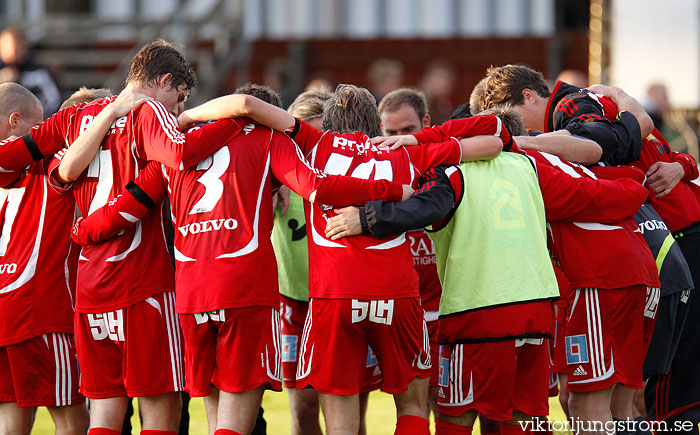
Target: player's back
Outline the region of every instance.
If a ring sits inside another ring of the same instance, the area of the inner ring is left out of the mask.
[[[75,206],[71,196],[59,193],[49,187],[45,161],[41,160],[27,167],[16,181],[0,189],[0,216],[2,220],[2,235],[0,239],[0,346],[22,341],[46,332],[72,332],[73,305],[77,246],[70,242],[69,231],[75,216]]]
[[[194,167],[184,171],[177,171],[161,166],[169,188],[175,230],[177,301],[178,312],[195,313],[222,308],[235,308],[258,305],[278,307],[279,303],[276,263],[270,237],[273,222],[271,168],[271,147],[274,140],[289,140],[281,134],[245,119],[219,121],[204,128],[187,132],[188,140],[200,142],[216,140],[224,146]]]
[[[131,305],[163,291],[171,291],[174,285],[172,265],[167,252],[163,221],[164,210],[161,204],[121,236],[96,245],[84,247],[79,260],[77,310],[81,312],[104,312]],[[81,214],[86,216],[123,193],[128,182],[134,179],[147,163],[138,153],[148,138],[148,126],[136,124],[150,122],[156,117],[164,130],[176,131],[177,126],[174,119],[159,102],[149,101],[128,114],[114,121],[95,156],[87,168],[73,184],[74,195]],[[76,107],[70,117],[66,140],[68,144],[73,143],[100,111],[116,97],[111,97]]]
[[[356,236],[335,241],[325,237],[326,220],[336,214],[331,207],[306,202],[305,207],[309,236],[310,274],[309,291],[312,298],[343,298],[386,299],[418,296],[418,277],[413,267],[413,261],[405,234],[381,240],[368,236]],[[408,152],[403,148],[396,151],[378,148],[371,144],[368,137],[362,133],[344,134],[325,132],[311,152],[310,162],[313,166],[330,174],[347,175],[357,178],[372,179],[386,179],[416,186],[421,173],[413,166]]]
[[[554,245],[555,254],[572,287],[621,288],[639,284],[645,284],[653,288],[658,280],[655,264],[644,239],[637,229],[637,223],[630,217],[615,223],[579,222],[548,222],[549,234]],[[597,179],[596,175],[590,170],[580,165],[565,161],[554,155],[536,151],[528,151],[527,154],[536,160],[538,165],[549,165],[575,178],[587,177]]]

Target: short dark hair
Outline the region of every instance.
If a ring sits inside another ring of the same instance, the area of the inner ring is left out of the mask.
[[[195,74],[190,63],[188,63],[180,51],[175,48],[173,44],[163,39],[156,39],[156,40],[144,46],[134,57],[129,67],[126,82],[127,84],[132,83],[150,84],[155,82],[160,76],[170,73],[172,77],[170,84],[172,88],[177,88],[184,84],[187,89],[195,88],[197,82]]]
[[[241,86],[234,91],[234,94],[243,94],[253,96],[269,104],[282,108],[282,103],[280,95],[275,90],[268,86],[249,83]]]
[[[421,121],[428,112],[428,106],[425,94],[422,91],[410,88],[399,88],[387,93],[381,100],[378,107],[380,117],[385,111],[394,112],[400,109],[402,105],[406,104],[413,108]]]
[[[381,122],[376,104],[376,99],[367,89],[348,84],[339,84],[333,95],[325,102],[322,129],[340,133],[352,133],[358,131],[372,137],[381,135]]]
[[[467,103],[463,103],[454,110],[450,117],[450,120],[460,119],[467,118],[471,117],[472,115],[470,108],[470,105]]]
[[[510,64],[505,66],[491,67],[487,70],[485,89],[483,100],[483,109],[488,109],[492,107],[507,104],[518,106],[524,103],[522,91],[526,89],[530,89],[542,97],[549,97],[551,93],[543,76],[540,72],[523,65],[514,65]]]

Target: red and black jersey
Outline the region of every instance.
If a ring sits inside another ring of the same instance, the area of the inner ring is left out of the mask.
[[[629,163],[645,172],[656,162],[663,162],[667,163],[676,162],[683,166],[685,174],[681,181],[671,191],[668,195],[660,198],[655,198],[651,201],[651,205],[662,218],[672,233],[678,231],[700,221],[700,186],[690,181],[698,177],[698,168],[695,159],[686,153],[673,152],[660,132],[655,128],[651,134],[642,141],[640,159]],[[603,116],[607,119],[614,119],[617,114],[617,108],[612,100],[603,96],[595,96],[603,109]]]
[[[0,189],[0,216],[2,224],[2,234],[0,238],[0,347],[20,342],[48,332],[73,332],[75,285],[78,247],[70,241],[69,230],[75,218],[75,205],[72,196],[59,193],[50,188],[46,171],[46,162],[42,160],[28,166],[25,170],[15,173],[16,180]]]
[[[413,260],[405,234],[401,233],[387,240],[380,240],[367,236],[359,236],[333,241],[325,236],[326,221],[335,214],[332,208],[319,203],[313,204],[305,203],[305,208],[309,245],[309,293],[311,298],[342,298],[387,299],[406,297],[418,297],[418,278],[413,266]],[[292,137],[307,154],[312,165],[331,174],[345,174],[357,178],[386,179],[417,186],[420,175],[431,167],[443,163],[457,164],[461,159],[461,148],[457,140],[453,139],[437,144],[407,147],[392,151],[375,147],[366,135],[359,132],[348,134],[339,134],[328,131],[321,132],[300,120]]]
[[[558,81],[548,101],[543,128],[545,133],[563,129],[567,130],[572,134],[590,139],[598,143],[602,149],[601,161],[616,165],[626,164],[639,159],[641,147],[641,134],[639,125],[635,117],[630,112],[615,113],[612,118],[606,116],[600,96],[579,88]]]
[[[135,220],[147,215],[148,206],[160,201],[168,190],[175,236],[174,240],[176,267],[177,312],[196,313],[221,309],[254,306],[279,307],[277,268],[270,238],[273,223],[272,190],[281,181],[303,197],[339,206],[360,204],[369,199],[382,198],[401,200],[402,186],[387,180],[371,181],[325,174],[310,167],[293,141],[284,135],[245,118],[223,120],[187,131],[187,140],[194,145],[212,143],[224,146],[189,170],[179,171],[154,162],[149,163],[118,200],[96,211],[76,226],[75,239],[84,244],[106,239],[131,226]]]

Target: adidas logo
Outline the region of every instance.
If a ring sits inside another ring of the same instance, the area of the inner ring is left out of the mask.
[[[581,365],[578,366],[578,367],[573,373],[574,376],[580,376],[587,375],[587,373]]]
[[[374,370],[373,375],[373,376],[377,376],[382,374],[381,370],[378,365],[377,365]]]
[[[438,396],[441,398],[445,398],[445,393],[444,395],[443,389],[444,388],[440,387],[438,392]]]

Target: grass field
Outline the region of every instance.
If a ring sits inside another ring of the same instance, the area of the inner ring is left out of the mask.
[[[367,418],[369,435],[391,435],[394,431],[396,420],[393,398],[387,394],[377,391],[370,394],[369,406]],[[267,392],[264,397],[263,402],[264,414],[268,427],[267,434],[272,435],[289,435],[290,419],[287,395],[285,392],[279,393],[273,393]],[[191,417],[190,434],[195,435],[204,435],[208,433],[203,401],[201,398],[192,400],[189,408]],[[47,435],[55,433],[53,423],[46,409],[42,407],[38,412],[36,422],[32,434]],[[550,398],[550,419],[564,422],[565,416],[556,398]],[[133,420],[134,434],[138,434],[140,426],[138,418],[134,416]],[[474,429],[474,435],[480,435],[478,424]],[[433,422],[430,426],[434,428]]]

